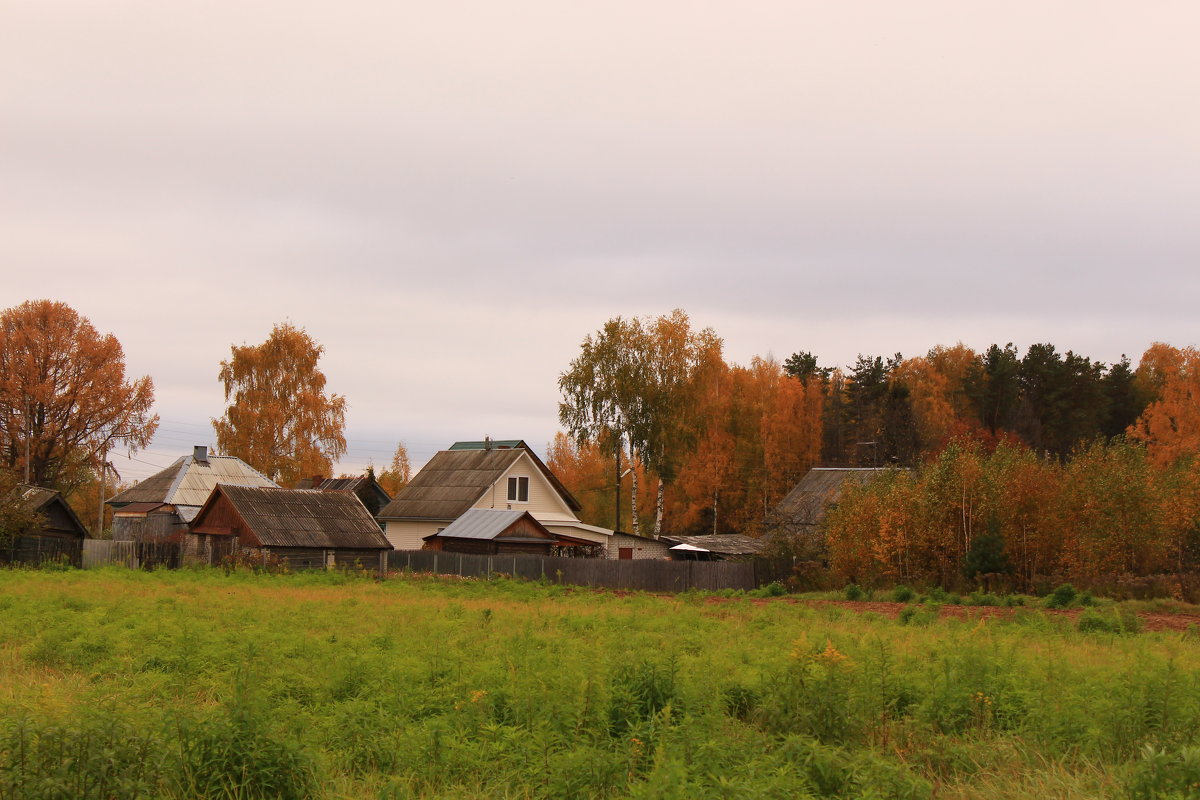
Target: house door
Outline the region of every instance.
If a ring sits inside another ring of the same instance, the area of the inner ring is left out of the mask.
[[[633,547],[620,547],[618,550],[618,556],[619,560],[633,560]]]

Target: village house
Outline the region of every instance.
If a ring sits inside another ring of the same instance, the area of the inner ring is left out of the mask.
[[[113,539],[117,541],[165,540],[172,537],[178,538],[187,533],[187,527],[218,484],[277,488],[277,484],[237,457],[210,455],[206,446],[195,446],[192,455],[182,457],[166,468],[106,501],[113,509]]]
[[[268,556],[293,569],[345,567],[385,568],[384,558],[391,547],[373,517],[352,493],[227,485],[217,485],[191,524],[184,549],[186,561],[212,563],[236,552],[251,557]]]
[[[587,524],[578,519],[580,504],[523,440],[486,440],[480,441],[461,441],[438,453],[428,462],[380,513],[388,540],[397,551],[422,549],[428,537],[444,529],[468,511],[474,509],[495,509],[527,512],[549,532],[561,538],[589,542],[597,555],[611,559],[667,558],[667,546],[659,541]]]

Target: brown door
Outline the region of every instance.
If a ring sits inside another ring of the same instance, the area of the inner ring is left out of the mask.
[[[618,552],[619,560],[633,560],[633,547],[620,547]]]

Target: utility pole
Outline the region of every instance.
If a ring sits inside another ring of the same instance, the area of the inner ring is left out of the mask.
[[[98,510],[98,520],[95,534],[95,538],[102,538],[103,534],[104,510],[105,480],[107,461],[106,460],[106,449],[102,445],[100,453],[100,474],[99,487]]]

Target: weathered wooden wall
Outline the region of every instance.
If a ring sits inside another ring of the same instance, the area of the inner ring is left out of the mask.
[[[82,565],[82,549],[84,540],[78,537],[52,534],[30,534],[13,537],[5,546],[0,547],[0,563],[8,563],[35,566],[51,563],[69,564],[78,567]]]

